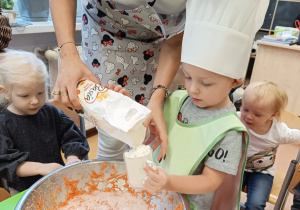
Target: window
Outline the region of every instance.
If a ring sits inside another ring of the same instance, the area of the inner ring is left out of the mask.
[[[81,1],[82,0],[77,0],[77,18],[80,18],[82,14]],[[17,3],[17,1],[16,2],[15,0],[14,9],[18,15],[16,16],[19,18],[21,18]],[[49,17],[50,19],[48,20],[51,20],[51,13],[49,13]]]

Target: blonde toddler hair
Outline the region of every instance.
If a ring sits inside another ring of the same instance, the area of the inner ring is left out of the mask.
[[[245,91],[242,97],[242,102],[245,96],[246,97],[248,91],[250,90],[254,93],[257,100],[259,101],[265,98],[266,96],[273,97],[274,110],[278,113],[275,118],[279,121],[280,121],[280,117],[282,112],[286,107],[288,103],[288,97],[285,91],[277,85],[274,83],[269,81],[263,80],[265,81],[259,81],[250,83],[245,90]]]
[[[41,60],[33,53],[23,51],[11,50],[6,49],[4,52],[0,53],[0,85],[6,88],[7,94],[11,94],[12,89],[14,84],[29,85],[35,83],[45,82],[45,86],[47,81],[48,76],[47,69],[43,61]],[[0,94],[0,105],[4,106],[3,105],[8,103],[6,99],[4,98],[3,94]]]

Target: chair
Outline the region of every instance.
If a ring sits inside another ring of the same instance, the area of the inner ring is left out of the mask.
[[[70,110],[63,105],[53,100],[49,100],[51,101],[46,102],[53,105],[57,108],[61,110],[73,120],[75,124],[79,127],[80,131],[86,136],[85,126],[84,119],[84,118],[79,115],[75,112]]]
[[[9,198],[10,196],[10,195],[6,189],[1,187],[0,188],[0,202],[1,202]]]
[[[9,188],[8,188],[6,179],[2,178],[0,178],[0,202],[1,202],[6,199],[10,197],[9,190]]]
[[[275,205],[278,198],[279,193],[285,177],[285,173],[282,172],[278,170],[275,170],[275,172],[273,182],[272,188],[268,198],[267,202]]]
[[[274,210],[282,210],[284,207],[287,199],[288,193],[289,192],[292,194],[294,194],[294,192],[292,188],[300,181],[300,171],[299,173],[300,167],[299,163],[300,157],[300,148],[296,159],[297,160],[292,160],[289,167],[283,182],[281,189],[279,193],[278,198],[275,204]]]
[[[299,148],[298,153],[296,159],[291,161],[288,169],[279,192],[278,197],[275,204],[274,210],[280,210],[284,208],[287,199],[288,193],[289,192],[293,194],[294,194],[294,192],[292,188],[300,181],[300,171],[299,173],[300,167],[299,163],[300,159],[300,150]],[[300,118],[297,116],[287,111],[285,111],[283,117],[282,115],[282,120],[289,126],[287,127],[298,129],[300,130]]]

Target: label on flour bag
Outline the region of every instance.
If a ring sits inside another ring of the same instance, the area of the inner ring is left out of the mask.
[[[95,85],[91,83],[84,88],[85,93],[84,95],[84,99],[86,103],[90,104],[94,103],[96,99],[100,101],[107,97],[107,95],[108,89],[103,87],[104,86],[96,85]]]
[[[122,94],[106,88],[100,85],[94,83],[88,80],[80,82],[77,88],[77,92],[80,103],[84,110],[84,117],[101,129],[113,137],[135,148],[143,143],[146,133],[146,128],[142,124],[151,112],[151,110],[128,97]]]

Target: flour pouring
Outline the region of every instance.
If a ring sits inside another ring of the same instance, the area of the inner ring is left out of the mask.
[[[101,129],[115,138],[127,144],[131,147],[135,148],[143,143],[146,133],[146,129],[143,125],[144,121],[150,113],[150,109],[119,93],[87,80],[80,82],[77,89],[79,101],[83,108],[84,112],[84,117]]]

